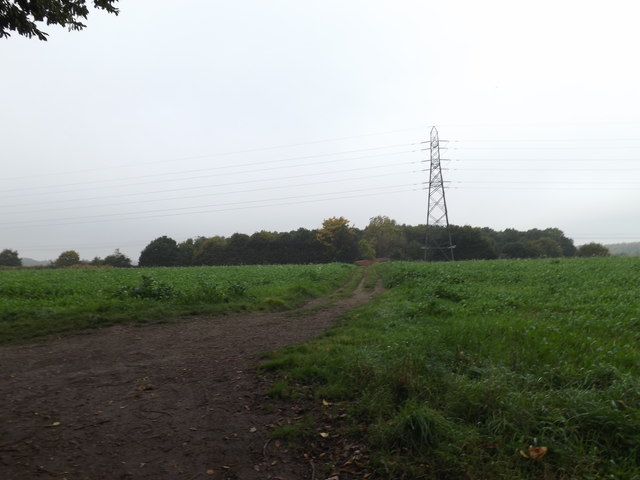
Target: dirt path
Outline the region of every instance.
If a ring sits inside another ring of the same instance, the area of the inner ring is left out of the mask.
[[[169,325],[114,327],[30,345],[0,347],[0,478],[5,480],[38,479],[254,479],[279,478],[289,480],[309,478],[309,465],[282,447],[278,450],[271,441],[267,450],[268,429],[283,416],[278,412],[266,412],[260,408],[265,388],[249,370],[258,363],[261,352],[306,341],[332,326],[341,314],[372,297],[361,284],[351,297],[332,301],[327,307],[317,308],[328,299],[314,301],[296,312],[200,318]]]

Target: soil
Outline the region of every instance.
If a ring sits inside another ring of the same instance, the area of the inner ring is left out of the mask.
[[[288,312],[190,318],[166,325],[117,326],[25,345],[0,347],[0,478],[5,480],[60,479],[76,480],[95,479],[299,479],[315,477],[315,467],[309,460],[280,442],[270,440],[270,430],[291,413],[279,408],[264,409],[268,382],[256,375],[255,368],[264,352],[309,340],[334,325],[339,317],[351,308],[369,300],[375,292],[365,291],[362,283],[348,299],[337,296],[316,300],[297,310]]]

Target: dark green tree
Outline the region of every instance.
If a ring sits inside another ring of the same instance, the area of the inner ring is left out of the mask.
[[[298,230],[280,233],[273,240],[270,258],[272,263],[289,264],[299,264],[322,263],[329,260],[325,253],[323,245],[321,245],[316,237],[316,232],[303,228],[299,228]]]
[[[73,250],[68,250],[70,251],[65,251],[60,254],[58,258],[54,261],[53,265],[56,267],[67,267],[80,264],[80,257],[78,253]]]
[[[101,266],[105,265],[104,261],[105,260],[101,258],[97,256],[96,255],[89,263],[89,265],[96,266]]]
[[[540,251],[540,257],[546,257],[550,258],[561,257],[563,256],[563,251],[561,247],[558,242],[554,239],[549,237],[541,237],[532,241],[532,242],[536,248]]]
[[[498,257],[497,249],[494,241],[490,237],[486,235],[482,229],[473,227],[467,225],[465,226],[451,226],[452,241],[455,246],[454,257],[456,260],[489,259],[494,259]]]
[[[505,258],[516,259],[536,258],[540,256],[540,250],[530,241],[523,239],[516,241],[507,243],[502,247],[501,256]]]
[[[256,264],[275,264],[279,263],[277,260],[278,255],[277,253],[276,240],[278,236],[277,232],[261,231],[251,235],[247,243],[247,263]]]
[[[494,241],[501,257],[510,258],[523,258],[556,257],[562,256],[571,257],[575,255],[576,249],[573,244],[573,240],[567,237],[561,230],[556,228],[536,229],[531,229],[527,231],[520,231],[513,229],[506,229],[503,231],[496,231],[489,228],[482,228],[483,233]]]
[[[195,253],[200,244],[206,239],[203,237],[197,237],[196,239],[190,238],[178,244],[179,254],[179,265],[184,266],[189,266],[194,265],[194,259]]]
[[[423,224],[414,226],[404,224],[406,225],[402,225],[403,234],[406,240],[406,245],[404,248],[404,259],[409,260],[423,260],[425,255],[424,245],[425,241],[426,225]]]
[[[4,249],[0,254],[0,266],[8,266],[17,267],[22,266],[22,262],[18,255],[18,251],[8,249]]]
[[[435,225],[427,227],[423,232],[423,244],[428,233],[428,247],[425,253],[423,249],[423,258],[429,261],[448,261],[451,257],[451,253],[449,240],[449,236],[451,233],[451,245],[455,247],[453,250],[453,256],[457,261],[458,257],[457,251],[458,249],[458,244],[453,237],[453,233],[455,229],[453,225],[451,225],[448,231],[446,227]]]
[[[128,268],[132,266],[132,262],[130,258],[116,249],[113,254],[106,256],[103,261],[103,265],[108,265],[119,268]]]
[[[250,263],[250,252],[248,248],[250,240],[250,236],[242,233],[235,233],[227,239],[227,253],[230,263],[237,265]]]
[[[544,238],[550,239],[557,243],[561,250],[561,254],[557,255],[546,255],[549,256],[558,256],[573,257],[576,253],[576,248],[573,243],[573,240],[566,237],[563,231],[557,228],[547,228],[543,230],[534,229],[527,232],[529,238],[533,240],[538,240]]]
[[[0,0],[0,38],[9,36],[12,31],[29,38],[36,36],[43,41],[47,40],[47,34],[40,29],[38,24],[55,25],[66,27],[70,30],[81,30],[87,26],[81,22],[87,18],[89,11],[86,0]],[[92,3],[95,8],[117,15],[119,11],[114,5],[119,0],[94,0]]]
[[[577,252],[577,257],[605,257],[610,256],[610,251],[603,245],[599,243],[592,242],[578,247]]]
[[[162,236],[149,243],[143,250],[140,255],[138,264],[142,267],[161,266],[175,266],[179,265],[180,257],[180,252],[176,241],[171,238],[166,236]]]
[[[300,228],[292,233],[292,240],[295,247],[298,252],[298,263],[322,263],[328,260],[318,239],[316,231],[303,228]]]

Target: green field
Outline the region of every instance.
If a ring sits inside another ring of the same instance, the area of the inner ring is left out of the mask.
[[[354,309],[336,327],[311,344],[286,348],[269,356],[261,368],[276,376],[270,395],[289,402],[312,402],[320,416],[307,415],[273,433],[276,437],[305,439],[305,449],[337,451],[336,442],[360,445],[366,470],[379,479],[483,479],[487,478],[532,479],[640,479],[640,258],[606,258],[436,263],[386,263],[371,267],[366,286],[370,288],[377,275],[389,290],[370,303]],[[12,342],[119,323],[167,321],[186,315],[289,309],[313,297],[325,295],[354,278],[355,266],[336,264],[316,266],[203,267],[130,269],[0,270],[0,342]],[[528,447],[546,447],[546,455],[534,458],[539,451]],[[318,429],[329,436],[319,438]]]
[[[323,413],[315,425],[307,416],[300,421],[300,436],[330,451],[337,438],[361,445],[375,479],[491,479],[495,478],[524,479],[640,479],[640,260],[634,258],[583,259],[379,264],[375,268],[389,290],[374,301],[350,312],[340,325],[310,345],[290,347],[269,356],[263,368],[279,377],[271,395],[300,402],[311,399]],[[292,437],[293,426],[275,434]],[[327,439],[318,437],[318,429],[331,433]]]
[[[348,281],[356,267],[343,264],[324,264],[324,265],[152,268],[124,269],[48,269],[0,270],[0,343],[15,341],[125,322],[134,323],[171,320],[178,316],[242,311],[283,310],[297,306],[311,298],[328,294]]]

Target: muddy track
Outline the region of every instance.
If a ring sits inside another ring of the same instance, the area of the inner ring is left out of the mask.
[[[284,447],[277,448],[269,441],[269,427],[282,420],[283,412],[261,409],[266,386],[252,371],[263,352],[306,341],[334,325],[339,316],[355,306],[369,300],[374,293],[365,291],[363,280],[351,296],[343,298],[339,295],[317,300],[294,312],[206,317],[190,319],[167,325],[113,327],[27,345],[0,347],[0,478],[7,480],[56,479],[80,480],[89,479],[300,479],[309,477],[309,464]]]

